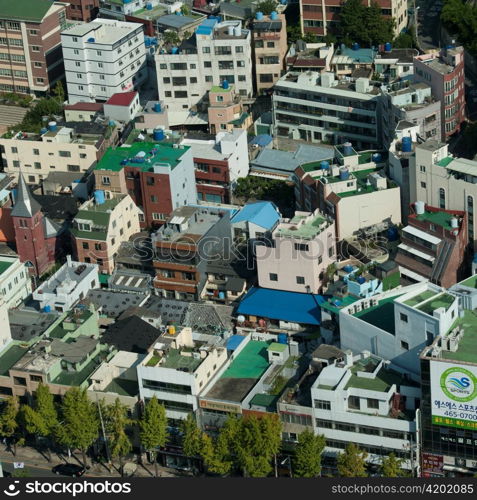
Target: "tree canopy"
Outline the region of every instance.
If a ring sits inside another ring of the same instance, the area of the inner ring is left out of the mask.
[[[477,8],[474,3],[461,0],[445,0],[440,17],[441,21],[447,29],[453,33],[457,34],[459,40],[469,52],[477,56]]]
[[[346,447],[344,452],[339,454],[337,466],[340,477],[367,477],[366,468],[366,462],[367,452],[361,449],[354,443],[349,443]]]
[[[324,436],[320,435],[315,435],[313,431],[307,429],[298,435],[298,443],[295,452],[295,458],[293,462],[294,466],[294,473],[296,477],[305,477],[310,478],[319,476],[321,472],[321,456],[326,443]]]
[[[270,12],[276,11],[277,6],[277,2],[274,0],[261,0],[256,7],[256,12],[261,12],[265,15],[268,15],[272,13]]]
[[[391,452],[387,457],[383,457],[382,462],[380,468],[380,472],[383,477],[399,477],[405,474],[401,467],[403,460],[396,457],[395,453]]]

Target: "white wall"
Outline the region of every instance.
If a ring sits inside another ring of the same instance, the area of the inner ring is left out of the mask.
[[[14,257],[0,256],[0,262],[12,262],[9,268],[4,271],[0,276],[0,291],[7,308],[13,308],[18,306],[27,296],[31,294],[32,288],[30,276],[26,267],[19,259]]]

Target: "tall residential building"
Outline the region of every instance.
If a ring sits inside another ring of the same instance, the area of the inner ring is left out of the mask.
[[[339,16],[342,7],[341,2],[334,0],[300,0],[300,16],[302,33],[313,33],[321,36],[336,32],[339,25]],[[377,3],[381,10],[383,17],[389,18],[393,18],[395,22],[395,35],[399,34],[406,27],[408,22],[407,3],[405,0],[378,0]],[[372,2],[371,0],[363,0],[364,5],[370,6]]]
[[[464,63],[464,48],[462,46],[443,49],[440,53],[436,51],[418,56],[414,58],[414,78],[416,82],[423,82],[428,84],[432,89],[432,94],[436,100],[440,100],[441,106],[441,140],[445,140],[460,130],[462,124],[465,120],[465,86]]]
[[[80,208],[73,222],[72,235],[78,261],[88,263],[97,264],[103,273],[111,274],[115,266],[114,259],[122,242],[129,241],[130,237],[140,231],[139,222],[139,210],[129,195],[119,195],[106,199],[104,191],[98,190],[95,193],[95,198],[84,203]]]
[[[231,133],[221,132],[214,137],[213,135],[210,140],[189,138],[184,139],[181,144],[191,147],[194,164],[198,200],[221,203],[229,203],[233,189],[238,179],[247,176],[249,169],[249,156],[247,138],[247,131],[239,129],[233,129]]]
[[[285,68],[285,58],[288,46],[287,43],[286,19],[284,14],[278,14],[274,11],[268,16],[264,16],[261,12],[257,12],[252,26],[253,47],[254,53],[255,83],[256,93],[261,94],[271,88],[282,74]]]
[[[387,107],[382,90],[376,86],[367,78],[357,78],[355,82],[336,80],[335,73],[299,72],[289,72],[276,83],[273,98],[273,109],[275,133],[279,136],[305,140],[309,142],[324,142],[335,144],[351,140],[358,150],[364,150],[385,147],[389,142],[389,131],[385,119]]]
[[[236,128],[246,130],[253,124],[253,119],[252,115],[246,112],[244,108],[241,96],[236,93],[235,86],[223,82],[221,86],[213,86],[208,93],[209,106],[208,107],[208,114],[209,130],[211,134],[216,134],[223,131],[232,132]]]
[[[190,146],[174,144],[156,144],[148,142],[139,142],[132,145],[108,150],[94,170],[96,187],[107,192],[129,194],[141,211],[139,215],[141,227],[153,227],[163,224],[174,209],[187,204],[196,203],[197,196],[193,157]]]
[[[230,21],[218,23],[216,19],[207,19],[196,30],[194,35],[181,43],[179,47],[173,47],[163,46],[155,55],[157,71],[159,100],[165,103],[168,109],[170,126],[179,125],[185,123],[190,114],[190,110],[207,113],[207,107],[205,103],[208,91],[214,86],[222,85],[225,80],[229,84],[234,84],[236,92],[241,96],[250,97],[253,93],[252,65],[251,48],[251,30],[243,29],[241,21]],[[205,102],[203,107],[197,106],[201,101]]]
[[[96,100],[105,101],[110,98],[113,94],[137,89],[147,77],[146,59],[143,28],[142,24],[122,22],[108,19],[99,19],[86,24],[77,24],[62,32],[61,38],[69,100],[70,105],[80,101],[92,102]]]
[[[467,275],[465,261],[468,239],[466,211],[445,210],[430,206],[426,206],[423,202],[416,202],[412,211],[408,218],[408,225],[402,228],[401,241],[398,247],[395,260],[400,266],[401,275],[411,282],[428,280],[444,287],[449,287]]]
[[[468,218],[468,240],[476,249],[477,239],[477,232],[475,214],[477,203],[477,162],[462,158],[456,158],[449,154],[447,145],[433,140],[430,140],[415,146],[415,154],[409,158],[409,170],[410,202],[421,201],[440,209],[466,211]]]
[[[29,296],[32,290],[32,285],[28,270],[24,263],[21,263],[19,258],[14,255],[0,255],[0,291],[4,302],[8,308],[12,308],[16,307],[25,299]]]
[[[328,266],[336,260],[336,243],[334,222],[321,215],[317,209],[313,213],[297,211],[292,219],[284,219],[279,223],[266,243],[258,244],[255,248],[259,286],[266,288],[303,293],[322,293],[323,276]]]
[[[40,95],[44,94],[50,90],[58,80],[63,79],[64,73],[60,31],[66,26],[66,3],[43,0],[36,0],[32,3],[28,0],[0,0],[0,91]]]

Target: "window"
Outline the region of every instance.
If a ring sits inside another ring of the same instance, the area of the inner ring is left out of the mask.
[[[172,97],[172,92],[170,91],[165,91],[165,97]]]
[[[444,209],[445,209],[446,201],[446,195],[445,190],[444,188],[440,188],[439,191],[439,208]]]
[[[97,258],[97,262],[98,266],[102,266],[103,264],[103,259],[99,258]]]
[[[354,424],[350,424],[339,422],[335,422],[335,429],[338,430],[348,432],[354,432],[356,431],[356,427]]]
[[[98,50],[96,51],[98,56],[101,56],[102,55],[102,51]]]
[[[34,52],[40,52],[40,48],[39,46],[35,46],[35,45],[31,47],[33,53]]]
[[[331,410],[331,405],[330,401],[322,400],[314,400],[314,407],[320,409],[327,410]]]
[[[420,184],[421,188],[425,189],[426,187],[426,182],[422,182],[422,180]]]
[[[170,84],[171,80],[170,77],[164,77],[163,79],[163,83],[166,84]]]
[[[294,249],[298,251],[307,251],[309,250],[309,246],[308,244],[300,243],[294,243]]]
[[[407,323],[408,321],[408,316],[406,314],[402,313],[400,313],[400,320],[403,322]]]
[[[332,429],[333,427],[333,422],[328,420],[319,419],[315,419],[315,421],[316,427]]]
[[[29,32],[30,35],[33,36],[37,36],[38,34],[38,30],[32,29],[30,29]]]
[[[191,77],[190,79],[190,83],[192,84],[197,83],[197,78],[195,77]]]
[[[110,177],[108,176],[103,176],[102,179],[102,184],[105,185],[110,185]]]
[[[370,409],[379,409],[379,400],[370,398],[367,398],[367,408]]]
[[[244,75],[238,75],[238,81],[241,82],[246,81],[246,76]]]
[[[101,243],[95,243],[94,247],[96,251],[97,250],[101,250],[102,248],[102,247]]]
[[[152,216],[153,220],[166,220],[167,216],[166,214],[162,213],[152,213]]]
[[[204,61],[204,68],[211,68],[212,66],[212,65],[211,61]]]
[[[216,97],[216,101],[219,102],[223,102],[224,98],[222,95],[217,95]]]
[[[174,97],[177,98],[187,98],[187,91],[175,91],[174,93]]]
[[[204,54],[209,54],[210,52],[210,47],[204,47],[203,46],[202,51]]]
[[[263,83],[273,83],[273,75],[271,74],[260,74],[259,79],[260,82]]]
[[[19,153],[18,152],[18,151],[17,147],[11,147],[11,152],[15,154]]]
[[[278,281],[278,275],[275,273],[269,273],[269,277],[270,281]]]
[[[244,47],[242,46],[236,46],[235,48],[235,52],[238,53],[243,53],[244,51]]]
[[[165,63],[159,65],[159,66],[161,70],[167,70],[167,64],[163,64]]]
[[[89,249],[89,245],[88,242],[83,242],[82,244],[82,248],[85,249]]]
[[[379,428],[372,427],[366,426],[359,426],[358,428],[358,432],[361,433],[371,435],[380,435],[380,433]]]
[[[275,42],[271,41],[268,41],[267,43],[267,47],[270,48],[274,48],[275,46]]]
[[[34,162],[34,168],[37,169],[41,169],[41,163],[39,162]]]
[[[80,170],[80,166],[78,165],[72,165],[68,164],[67,166],[67,170],[70,172],[79,172]]]
[[[79,55],[79,50],[78,49],[74,49],[74,51],[73,51],[75,55]]]
[[[422,173],[426,172],[426,167],[422,165],[420,167],[420,172],[424,172]]]
[[[348,399],[348,408],[351,409],[360,409],[360,398],[357,396],[349,396]]]
[[[401,342],[401,348],[407,351],[409,350],[409,346],[408,342],[402,341]]]
[[[71,157],[71,152],[69,151],[61,151],[61,149],[58,153],[60,157],[67,157],[67,158]]]
[[[185,63],[171,63],[170,68],[172,70],[187,70],[187,64]]]
[[[42,78],[37,77],[36,79],[36,83],[38,84],[42,84],[44,83],[44,79]]]
[[[175,86],[187,86],[187,78],[185,77],[173,77],[172,80],[172,84]]]
[[[208,82],[212,82],[212,76],[208,75],[205,76],[205,81]]]
[[[151,202],[156,203],[158,202],[158,197],[155,195],[151,195],[150,200],[151,198]]]
[[[302,276],[296,276],[296,283],[299,284],[305,284],[305,278]]]

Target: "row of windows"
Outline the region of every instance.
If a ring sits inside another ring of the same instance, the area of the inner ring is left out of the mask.
[[[187,385],[168,383],[154,380],[142,379],[143,387],[155,390],[174,393],[183,394],[191,394],[192,392],[191,387]]]
[[[308,415],[300,415],[288,413],[280,413],[280,418],[282,422],[286,423],[299,424],[297,425],[311,426],[312,424],[312,417]]]

